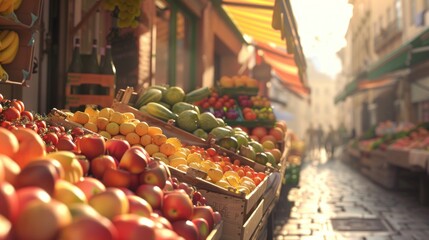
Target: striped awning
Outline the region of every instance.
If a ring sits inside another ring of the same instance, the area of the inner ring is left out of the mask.
[[[275,44],[278,46],[284,46],[286,42],[280,30],[276,30],[272,27],[274,6],[275,4],[275,0],[222,0],[222,6],[223,8],[243,35],[244,34],[247,41],[251,41],[262,42],[270,44]]]

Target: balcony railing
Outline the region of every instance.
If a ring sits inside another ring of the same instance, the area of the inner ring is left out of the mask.
[[[382,29],[380,33],[375,37],[374,42],[374,48],[377,53],[390,44],[392,41],[394,39],[402,34],[402,28],[399,27],[397,22],[393,20],[386,28]]]

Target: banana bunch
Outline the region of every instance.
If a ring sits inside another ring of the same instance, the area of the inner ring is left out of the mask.
[[[108,11],[114,11],[117,7],[119,11],[117,18],[117,25],[119,28],[123,28],[130,27],[135,28],[137,27],[139,23],[138,19],[141,14],[141,10],[140,7],[142,0],[103,0],[103,4],[104,8]]]
[[[0,33],[0,64],[8,64],[12,62],[15,58],[17,54],[19,47],[19,36],[16,31],[8,30],[1,30]]]
[[[3,15],[8,15],[12,13],[19,8],[22,2],[22,0],[0,0],[0,14]]]

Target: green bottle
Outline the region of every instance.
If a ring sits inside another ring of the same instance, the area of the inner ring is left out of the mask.
[[[68,68],[68,72],[71,73],[81,73],[83,69],[83,65],[81,56],[80,51],[80,40],[77,36],[74,40],[74,47],[72,55],[72,59],[70,64]],[[78,86],[71,86],[71,94],[80,94],[80,87]]]

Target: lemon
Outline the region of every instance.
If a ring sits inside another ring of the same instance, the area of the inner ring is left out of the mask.
[[[231,187],[231,185],[226,181],[222,179],[222,180],[216,182],[215,184],[219,186],[227,189]]]
[[[78,111],[74,113],[74,118],[73,116],[74,122],[75,122],[83,125],[87,123],[88,121],[89,123],[89,115],[86,113],[79,111]]]
[[[234,187],[238,187],[240,185],[238,179],[236,177],[232,176],[228,176],[225,178],[230,185]]]
[[[217,182],[222,179],[223,175],[223,172],[220,170],[216,168],[210,168],[207,173],[208,173],[208,175],[212,181],[216,183]]]
[[[99,134],[104,137],[108,139],[111,139],[112,138],[110,133],[109,133],[105,131],[100,131]]]
[[[170,164],[172,167],[176,167],[180,165],[187,165],[187,162],[185,158],[173,158],[175,159],[170,159]]]
[[[122,113],[118,112],[113,112],[110,117],[110,119],[109,117],[110,122],[114,122],[118,124],[122,124],[123,123],[127,120],[125,116]]]
[[[172,137],[169,138],[165,141],[168,143],[170,143],[174,145],[177,149],[178,149],[182,147],[182,143],[181,142],[178,138]],[[188,150],[190,149],[186,149],[186,148],[183,150]]]
[[[99,113],[99,117],[103,117],[109,119],[110,119],[111,113],[112,113],[115,111],[111,108],[103,108]]]
[[[140,141],[141,145],[146,146],[152,143],[152,137],[149,135],[144,135],[140,137]]]
[[[149,154],[151,157],[154,153],[158,153],[159,151],[159,146],[155,144],[149,144],[145,146],[145,149]]]
[[[185,158],[187,157],[186,154],[180,151],[178,151],[173,154],[167,157],[170,159],[171,159],[179,157],[187,159]]]
[[[182,171],[187,172],[187,171],[189,167],[185,164],[181,164],[177,166],[177,170],[178,169]]]
[[[88,122],[84,124],[84,128],[88,128],[87,129],[96,133],[98,132],[98,128],[96,124],[91,122]]]
[[[147,123],[145,122],[139,122],[141,123],[137,123],[135,127],[135,132],[140,136],[142,136],[148,134],[148,129],[149,127]]]
[[[131,144],[129,145],[139,144],[140,142],[140,136],[139,136],[135,133],[133,132],[128,133],[125,137],[125,139]]]
[[[192,163],[188,163],[188,166],[199,170],[201,169],[201,165],[199,163],[195,162],[190,162]]]
[[[135,133],[135,125],[133,123],[127,122],[123,122],[125,123],[120,124],[120,130],[119,130],[122,135],[126,135],[130,133],[133,133],[139,137],[141,137]]]
[[[98,117],[96,121],[97,126],[99,130],[105,130],[107,125],[109,122],[109,120],[107,118],[103,117]]]
[[[149,126],[148,130],[148,134],[152,136],[156,135],[157,134],[161,134],[163,133],[161,128],[152,126]]]
[[[159,146],[166,142],[167,138],[164,134],[156,134],[152,136],[152,142],[155,144]]]
[[[131,112],[126,112],[122,114],[127,118],[125,119],[130,120],[135,119],[135,115]]]
[[[165,155],[169,156],[175,153],[176,151],[176,150],[175,146],[170,143],[166,143],[168,142],[165,143],[160,146],[160,152],[164,153]]]
[[[90,106],[86,106],[85,110],[83,111],[86,113],[91,117],[92,116],[97,116],[98,118],[99,112],[99,111],[95,109]]]
[[[197,153],[192,153],[187,156],[187,160],[188,164],[194,162],[198,163],[202,162],[202,158],[201,154]]]
[[[106,127],[106,131],[113,136],[119,134],[119,124],[114,122],[109,122],[111,123],[108,123]]]

